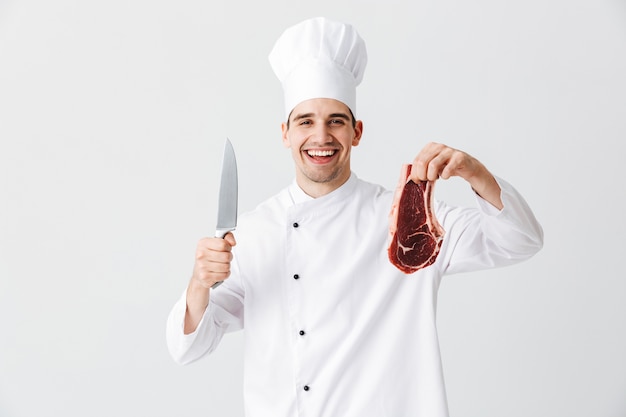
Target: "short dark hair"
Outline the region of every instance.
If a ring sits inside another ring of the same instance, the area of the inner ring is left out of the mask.
[[[356,126],[356,119],[351,109],[348,106],[349,115],[350,113],[352,127],[355,128]],[[286,123],[287,129],[289,129],[290,125],[290,118],[293,111],[292,109],[292,112],[289,113]]]

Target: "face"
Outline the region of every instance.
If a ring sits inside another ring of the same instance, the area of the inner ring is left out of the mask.
[[[358,145],[362,134],[362,122],[358,120],[353,128],[352,117],[348,107],[343,103],[333,99],[318,98],[305,101],[300,103],[292,110],[289,121],[289,127],[283,122],[282,129],[282,136],[285,147],[290,148],[296,167],[296,180],[298,184],[305,192],[313,197],[317,197],[327,194],[336,189],[348,180],[350,176],[350,158],[351,148]]]

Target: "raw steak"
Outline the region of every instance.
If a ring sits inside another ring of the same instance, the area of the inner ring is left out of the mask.
[[[434,216],[433,207],[433,199],[434,181],[423,181],[416,183],[409,179],[412,166],[407,164],[402,166],[402,172],[395,193],[389,220],[390,243],[388,249],[389,258],[392,264],[402,271],[408,274],[413,273],[434,263],[442,244],[445,232]]]

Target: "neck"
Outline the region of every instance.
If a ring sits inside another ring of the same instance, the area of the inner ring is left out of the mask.
[[[296,182],[301,189],[308,195],[313,198],[317,198],[322,197],[336,190],[346,183],[350,177],[350,171],[345,178],[337,179],[333,181],[325,182],[318,182],[312,181],[303,176],[296,176]]]

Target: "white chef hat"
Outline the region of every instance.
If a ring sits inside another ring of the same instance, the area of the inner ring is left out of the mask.
[[[348,106],[355,115],[356,108],[356,88],[362,80],[367,61],[366,47],[363,40],[351,25],[333,21],[321,17],[306,20],[285,30],[275,44],[269,56],[270,63],[283,88],[286,120],[295,106],[303,101],[314,98],[331,98],[342,102]]]

